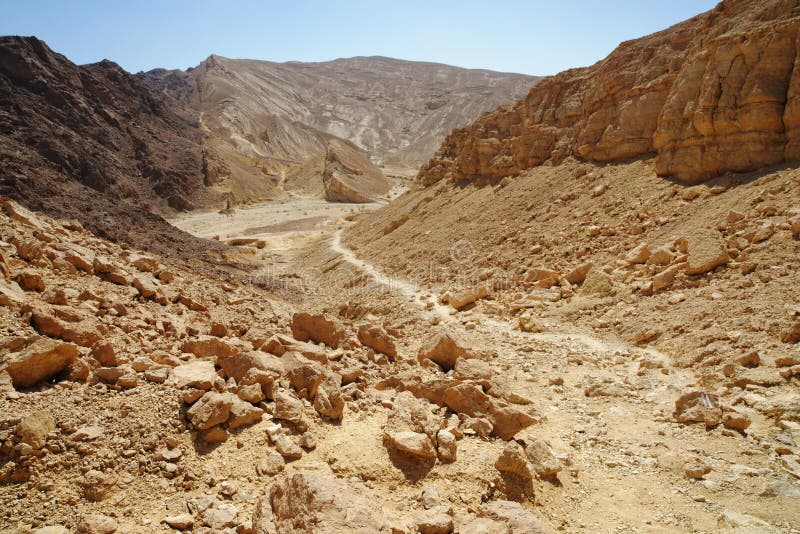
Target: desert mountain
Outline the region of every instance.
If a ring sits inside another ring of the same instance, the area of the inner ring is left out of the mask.
[[[800,78],[796,61],[798,29],[800,25],[796,2],[777,0],[757,2],[726,0],[710,11],[668,29],[640,39],[624,42],[605,59],[590,67],[570,70],[541,81],[522,102],[495,110],[469,127],[454,131],[419,176],[427,185],[443,178],[492,181],[547,162],[559,163],[569,156],[600,163],[654,155],[657,172],[662,176],[673,176],[686,183],[695,183],[730,171],[741,172],[800,158],[800,115],[798,105]]]
[[[152,250],[198,256],[205,247],[153,214],[187,209],[216,200],[202,188],[201,136],[191,112],[166,95],[154,93],[145,84],[110,61],[79,67],[34,37],[1,37],[0,42],[0,193],[14,198],[30,207],[64,219],[76,219],[100,236]]]
[[[233,193],[236,198],[244,200],[276,193],[270,177],[319,154],[330,140],[337,138],[349,141],[376,163],[387,166],[415,168],[432,156],[444,137],[454,128],[465,125],[496,106],[522,97],[537,79],[529,76],[459,68],[440,64],[404,61],[381,57],[357,57],[318,63],[276,63],[263,61],[230,59],[214,55],[188,72],[158,70],[142,74],[142,79],[180,98],[200,114],[207,149],[208,185]]]

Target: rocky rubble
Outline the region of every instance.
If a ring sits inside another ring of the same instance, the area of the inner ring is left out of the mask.
[[[117,246],[7,202],[3,204],[1,242],[4,289],[12,288],[15,299],[2,302],[4,326],[0,357],[0,402],[6,414],[0,423],[1,480],[12,487],[46,488],[58,497],[50,514],[33,517],[19,503],[7,507],[3,521],[31,527],[60,524],[82,532],[110,532],[131,527],[132,503],[111,514],[109,504],[125,491],[146,496],[158,487],[181,499],[156,516],[156,521],[177,530],[288,532],[304,528],[305,521],[321,521],[332,529],[352,528],[353,515],[339,516],[344,504],[327,504],[330,494],[347,501],[347,510],[355,510],[362,501],[364,528],[417,528],[427,532],[450,531],[458,521],[485,523],[488,518],[463,518],[454,507],[441,506],[402,517],[390,517],[353,482],[307,470],[304,463],[315,456],[324,433],[378,408],[385,409],[386,423],[377,435],[386,446],[387,465],[415,471],[419,462],[441,465],[459,464],[459,442],[473,436],[510,438],[537,419],[508,401],[502,380],[490,373],[464,333],[444,329],[414,358],[408,358],[406,347],[388,329],[363,320],[357,325],[323,313],[288,312],[246,286],[191,276],[183,264]],[[238,500],[236,480],[217,480],[202,455],[243,448],[248,443],[260,444],[252,472],[270,481],[268,499],[256,504]],[[202,487],[215,487],[216,497],[198,497],[195,492]],[[314,511],[307,517],[297,511],[304,501]],[[76,516],[66,512],[77,502],[83,510]],[[18,290],[11,284],[28,279]],[[492,519],[500,525],[511,519]],[[44,506],[35,498],[30,506]]]

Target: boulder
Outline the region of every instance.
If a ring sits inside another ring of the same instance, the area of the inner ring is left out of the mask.
[[[322,532],[332,534],[350,534],[354,532],[390,532],[388,524],[380,505],[380,499],[360,483],[335,477],[326,471],[318,470],[292,470],[285,472],[277,478],[270,488],[268,496],[263,496],[256,507],[257,511],[253,524],[254,534],[267,534],[273,532]],[[269,504],[263,503],[268,498]]]
[[[432,509],[422,511],[417,514],[414,522],[418,532],[421,534],[450,534],[454,532],[454,522],[450,513],[450,509],[444,506],[440,506]]]
[[[589,262],[577,266],[567,273],[565,277],[566,281],[573,285],[577,285],[582,284],[585,280],[588,273],[591,269],[593,264]]]
[[[20,351],[5,355],[0,363],[0,371],[6,371],[10,376],[15,387],[30,387],[38,383],[52,378],[65,371],[70,364],[76,360],[78,353],[78,348],[74,344],[61,342],[43,337],[33,337]]]
[[[118,357],[113,344],[108,342],[99,341],[92,346],[91,351],[91,356],[103,366],[117,366],[126,363],[127,359]]]
[[[338,348],[340,344],[345,338],[346,334],[344,328],[339,322],[334,319],[330,319],[322,314],[312,315],[308,313],[303,312],[294,314],[291,326],[293,337],[299,341],[305,341],[312,340],[318,343],[322,343],[331,348]]]
[[[228,428],[231,430],[241,427],[251,425],[261,421],[264,411],[262,408],[254,406],[248,402],[237,398],[231,402],[230,415],[228,422]]]
[[[427,460],[433,460],[437,458],[436,448],[427,434],[405,430],[407,431],[387,432],[384,436],[384,443],[390,448],[402,453],[422,459]]]
[[[673,416],[677,422],[687,424],[703,422],[708,427],[714,427],[719,425],[722,420],[722,411],[718,404],[715,396],[698,391],[693,391],[680,396],[675,402],[675,410]]]
[[[612,277],[604,271],[599,269],[594,268],[589,271],[583,284],[580,290],[580,294],[585,295],[601,297],[612,296],[617,293],[617,286]]]
[[[509,474],[527,480],[534,478],[534,472],[521,445],[514,441],[510,441],[500,454],[494,465],[496,469],[502,473]]]
[[[461,310],[481,299],[486,298],[489,294],[489,290],[484,286],[478,286],[455,291],[449,295],[448,302],[451,306],[457,310]]]
[[[445,389],[442,398],[444,404],[456,413],[462,413],[476,418],[486,417],[492,424],[493,428],[492,433],[505,440],[510,440],[521,430],[535,423],[536,419],[529,414],[518,409],[509,406],[500,400],[494,400],[484,393],[480,387],[474,384],[461,383]]]
[[[249,351],[228,355],[221,355],[217,357],[216,361],[227,377],[232,378],[238,383],[242,383],[250,371],[254,369],[263,371],[274,378],[280,377],[284,370],[284,364],[282,360],[270,354],[259,351]]]
[[[56,429],[54,418],[50,412],[46,410],[38,410],[23,417],[17,425],[15,430],[20,442],[29,445],[34,449],[41,449],[45,445],[48,434]]]
[[[549,288],[557,284],[559,280],[560,274],[559,272],[551,269],[543,268],[534,268],[527,272],[526,281],[531,282],[535,282],[538,287]]]
[[[166,383],[179,389],[190,388],[195,388],[206,391],[210,390],[218,377],[214,364],[212,362],[204,360],[196,360],[173,368]]]
[[[439,459],[443,462],[454,462],[457,457],[457,442],[456,437],[449,429],[442,429],[437,432],[436,439],[436,446]]]
[[[34,270],[26,269],[17,274],[14,278],[17,283],[25,290],[41,292],[46,289],[46,285],[42,276]]]
[[[287,461],[291,461],[301,459],[303,452],[302,450],[288,435],[281,433],[275,437],[275,447],[278,453]]]
[[[303,402],[290,391],[284,389],[280,389],[274,394],[274,402],[275,404],[273,417],[278,420],[284,420],[292,424],[303,428],[305,424],[303,417]]]
[[[649,259],[651,255],[651,251],[646,243],[642,243],[629,251],[625,258],[625,262],[630,265],[643,264]]]
[[[142,275],[133,278],[132,284],[142,297],[147,299],[154,298],[158,292],[159,288],[155,279]]]
[[[562,468],[561,462],[556,458],[548,444],[542,440],[538,439],[527,440],[525,449],[525,453],[536,474],[541,478],[546,479],[555,478],[558,473]]]
[[[187,341],[182,346],[181,351],[185,353],[189,353],[193,354],[199,358],[222,357],[230,357],[239,352],[235,347],[221,339],[211,336],[200,336],[199,338]]]
[[[652,280],[652,291],[657,292],[670,287],[672,284],[677,274],[687,266],[684,262],[680,264],[676,264],[669,267],[654,276]]]
[[[83,311],[75,310],[67,311],[50,307],[42,307],[38,306],[31,309],[30,324],[40,333],[47,336],[57,338],[86,347],[90,347],[102,337],[95,325],[95,320],[85,315]]]
[[[419,349],[418,358],[419,361],[430,360],[439,365],[443,370],[448,371],[454,368],[458,358],[468,357],[470,354],[469,346],[466,340],[459,334],[451,330],[445,330],[440,332],[425,342]]]
[[[187,412],[187,416],[195,428],[202,430],[208,429],[215,425],[221,424],[227,421],[232,406],[237,398],[231,395],[209,391],[202,396]]]
[[[481,505],[478,511],[479,516],[490,519],[505,524],[511,534],[545,534],[548,530],[543,521],[526,509],[518,502],[502,500],[496,500],[485,504]]]
[[[381,327],[377,325],[372,325],[367,324],[359,326],[357,334],[359,341],[365,346],[371,348],[375,351],[386,355],[393,359],[397,358],[397,351],[394,339]]]
[[[314,400],[314,408],[319,414],[330,419],[339,420],[343,417],[345,402],[338,387],[324,384],[318,388]]]
[[[117,531],[118,527],[117,521],[114,518],[98,514],[84,514],[78,523],[77,528],[77,532],[80,534],[112,534]]]
[[[328,364],[328,355],[325,348],[309,342],[302,342],[280,334],[276,334],[269,338],[259,349],[277,356],[282,356],[287,352],[297,352],[309,359],[324,364]]]
[[[23,305],[26,299],[25,294],[17,283],[18,282],[10,281],[0,280],[0,306],[4,306],[12,308],[17,308]]]
[[[162,521],[172,528],[178,530],[188,530],[192,529],[194,523],[194,519],[192,515],[188,513],[182,513],[177,515],[169,516],[165,517]]]
[[[91,250],[73,243],[63,243],[58,245],[58,247],[64,254],[64,260],[76,267],[79,270],[92,274],[94,271],[93,264],[94,266],[95,254]]]
[[[728,253],[723,240],[718,232],[711,230],[707,230],[697,232],[687,237],[688,243],[686,273],[692,275],[702,274],[712,270],[718,266],[726,264],[729,260]]]

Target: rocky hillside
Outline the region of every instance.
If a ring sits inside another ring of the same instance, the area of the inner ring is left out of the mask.
[[[196,123],[177,101],[153,92],[139,80],[109,61],[78,67],[34,37],[1,37],[0,42],[0,191],[30,207],[67,220],[75,219],[96,234],[115,241],[166,254],[198,258],[208,257],[207,251],[216,247],[214,243],[203,243],[169,225],[157,214],[185,210],[211,200],[202,187],[201,137]]]
[[[797,2],[785,0],[750,1],[725,0],[711,11],[653,35],[622,43],[611,55],[591,67],[566,71],[539,82],[523,101],[497,109],[470,126],[453,132],[419,175],[426,185],[442,179],[493,181],[548,162],[558,163],[568,156],[595,162],[613,162],[654,155],[659,176],[671,176],[690,184],[732,171],[741,172],[800,158],[800,115],[798,105],[800,75],[796,68],[797,43],[800,15]]]
[[[201,184],[201,140],[196,121],[168,96],[155,94],[141,81],[110,61],[79,67],[35,38],[4,37],[0,39],[0,159],[7,188],[32,189],[31,194],[44,196],[55,176],[76,181],[111,198],[158,211],[169,208],[181,210],[190,209]]]
[[[251,199],[260,182],[262,196],[275,193],[269,177],[293,165],[298,165],[321,152],[330,139],[338,138],[350,141],[376,163],[414,168],[431,157],[443,139],[453,128],[465,125],[499,105],[522,97],[537,79],[529,76],[458,68],[439,64],[404,61],[381,57],[358,57],[321,63],[275,63],[263,61],[230,59],[214,55],[188,72],[159,70],[141,74],[142,80],[181,98],[200,113],[206,140],[208,167],[208,185],[232,192],[239,199]]]

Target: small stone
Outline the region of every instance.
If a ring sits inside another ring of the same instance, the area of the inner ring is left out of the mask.
[[[704,475],[710,472],[711,468],[706,464],[697,458],[694,458],[687,461],[684,465],[684,473],[687,478],[694,479],[702,479]]]
[[[110,517],[98,514],[86,514],[82,516],[77,528],[78,533],[83,534],[111,534],[117,531],[118,526],[116,520]]]
[[[284,459],[290,461],[300,459],[303,453],[302,449],[288,436],[284,434],[279,434],[275,440],[275,447]]]
[[[257,464],[256,469],[257,474],[264,476],[274,476],[284,470],[285,465],[285,461],[282,455],[276,451],[272,450]]]
[[[192,528],[194,523],[194,519],[193,516],[187,513],[183,513],[177,515],[165,517],[162,521],[171,527],[178,530],[188,530]]]
[[[300,446],[307,450],[311,450],[315,449],[317,445],[317,441],[315,436],[310,432],[304,432],[300,438]]]
[[[91,441],[96,439],[102,437],[104,433],[104,429],[102,427],[95,425],[80,428],[71,435],[72,439],[79,441]]]

